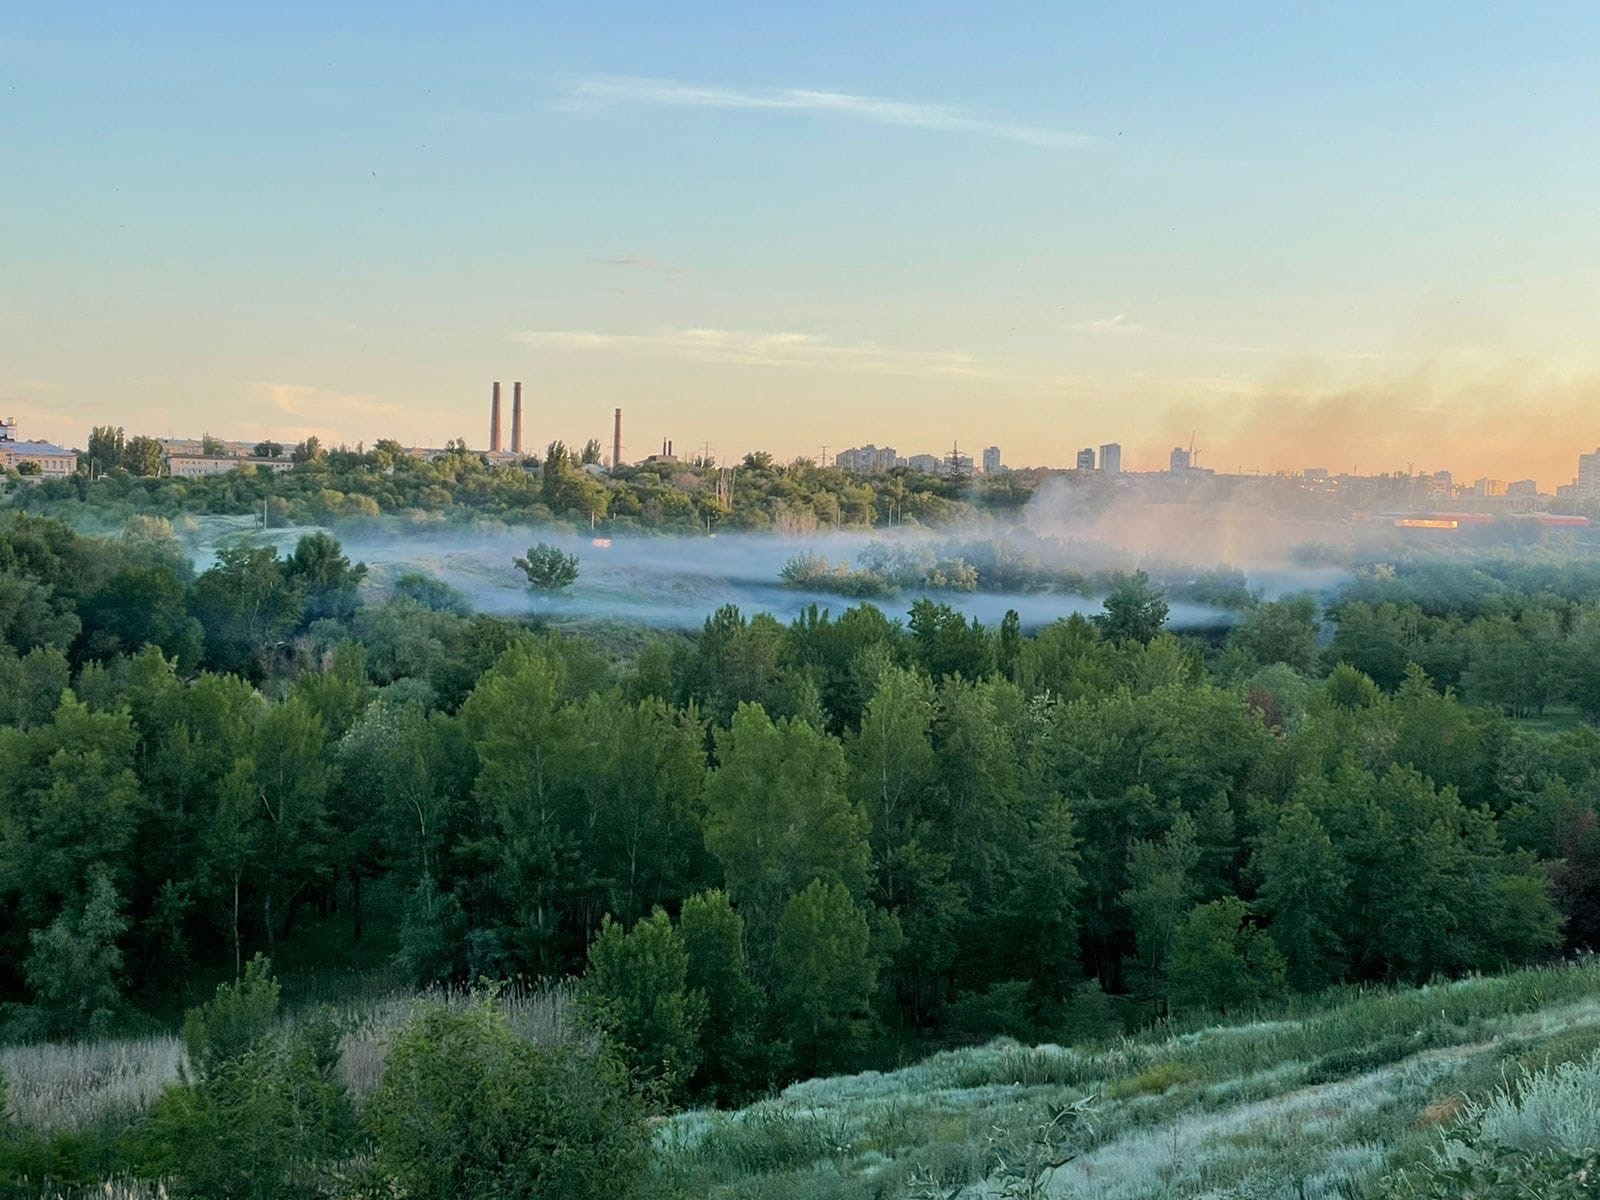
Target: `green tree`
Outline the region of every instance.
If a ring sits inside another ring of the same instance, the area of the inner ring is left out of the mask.
[[[704,993],[690,993],[687,983],[688,959],[683,939],[661,908],[627,931],[607,914],[589,950],[589,966],[579,989],[579,1004],[594,1024],[607,1035],[627,1063],[638,1087],[647,1095],[670,1104],[683,1096],[685,1086],[699,1064],[699,1031],[707,1013]]]
[[[164,473],[164,452],[161,443],[152,437],[136,436],[127,441],[121,456],[121,465],[133,475],[143,477],[156,477]]]
[[[122,465],[126,442],[123,427],[93,426],[90,433],[86,451],[93,469],[97,475],[111,471]]]
[[[566,553],[547,543],[542,542],[529,548],[526,557],[517,557],[513,563],[527,577],[528,585],[537,591],[551,593],[565,589],[577,581],[579,570],[579,561],[576,555]]]
[[[1169,606],[1164,594],[1153,586],[1147,574],[1143,570],[1119,577],[1103,603],[1104,612],[1092,618],[1105,639],[1113,643],[1127,640],[1148,643],[1161,632],[1169,613]]]
[[[1251,873],[1260,884],[1256,907],[1271,920],[1269,933],[1285,958],[1289,981],[1300,990],[1313,991],[1337,979],[1342,974],[1345,955],[1339,933],[1349,878],[1344,861],[1317,817],[1303,804],[1293,804],[1279,813],[1275,824],[1260,839],[1251,858]]]
[[[1284,971],[1283,960],[1271,938],[1247,922],[1248,906],[1235,896],[1228,896],[1194,907],[1179,920],[1173,930],[1170,957],[1169,1003],[1178,1011],[1209,1007],[1227,1013],[1274,994],[1281,988]]]
[[[1136,941],[1136,956],[1129,970],[1141,994],[1157,1014],[1164,1010],[1167,995],[1173,939],[1180,920],[1193,904],[1201,887],[1194,874],[1201,856],[1192,819],[1181,813],[1161,841],[1141,840],[1129,846],[1127,870],[1128,885],[1121,898],[1131,915]]]
[[[716,734],[717,769],[710,774],[705,793],[705,835],[707,847],[722,864],[729,894],[744,914],[759,948],[770,943],[771,934],[788,899],[816,880],[840,884],[852,895],[863,895],[867,885],[869,850],[865,813],[846,796],[844,757],[837,741],[819,733],[803,722],[784,720],[774,723],[758,705],[741,704],[729,729]]]
[[[364,1119],[375,1140],[375,1166],[399,1194],[417,1200],[515,1200],[522,1197],[560,1197],[564,1200],[611,1200],[629,1195],[642,1176],[648,1159],[649,1137],[640,1103],[628,1088],[625,1069],[611,1057],[590,1058],[571,1046],[544,1048],[517,1038],[491,1000],[484,999],[460,1013],[429,1005],[400,1031],[390,1052],[383,1082],[367,1106]]]
[[[352,564],[335,538],[322,531],[301,538],[283,567],[290,586],[297,586],[302,598],[302,625],[325,619],[349,622],[358,606],[358,587],[368,572],[365,564]]]
[[[441,890],[431,876],[424,874],[407,896],[403,908],[396,963],[415,986],[424,987],[440,983],[448,983],[460,977],[465,966],[468,931],[466,918],[455,895]]]
[[[321,446],[320,439],[313,435],[300,442],[291,452],[291,458],[294,463],[301,464],[315,462],[325,457],[325,452]]]
[[[23,964],[23,973],[35,996],[35,1012],[41,1032],[50,1037],[104,1035],[123,1004],[120,976],[124,959],[117,943],[129,926],[121,911],[123,904],[108,876],[100,872],[93,877],[81,905],[67,909],[47,927],[29,932],[31,949]]]
[[[869,952],[870,934],[867,919],[843,884],[816,879],[789,901],[780,919],[774,958],[776,1006],[798,1070],[803,1075],[823,1073],[831,1067],[845,1064],[870,1034],[875,965]]]
[[[687,960],[685,982],[691,994],[702,998],[705,1013],[700,1030],[700,1062],[692,1083],[693,1093],[724,1103],[735,1103],[751,1094],[760,1082],[757,1072],[763,1058],[760,1037],[765,997],[749,975],[744,946],[744,923],[724,892],[717,890],[694,895],[685,900],[680,914],[679,929]]]
[[[1229,643],[1262,666],[1283,663],[1305,674],[1312,674],[1317,664],[1318,605],[1314,596],[1300,595],[1260,604],[1248,612],[1230,634]]]

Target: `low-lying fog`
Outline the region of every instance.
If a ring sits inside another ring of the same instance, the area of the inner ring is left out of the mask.
[[[1123,503],[1090,511],[1073,505],[1071,495],[1047,485],[1014,522],[1001,526],[943,530],[904,528],[791,536],[759,533],[723,533],[715,536],[583,535],[546,528],[433,528],[421,530],[402,521],[335,530],[350,558],[369,564],[371,585],[381,592],[408,571],[443,579],[481,612],[627,620],[665,627],[698,628],[713,610],[728,603],[788,620],[813,603],[837,612],[857,603],[872,602],[891,615],[903,617],[918,595],[929,595],[991,625],[1013,608],[1030,628],[1070,615],[1100,611],[1102,598],[1021,583],[1016,591],[997,591],[984,582],[975,593],[909,587],[897,594],[865,601],[831,591],[785,587],[779,580],[784,565],[798,555],[818,555],[860,568],[862,552],[875,543],[976,560],[982,573],[984,554],[1085,575],[1148,566],[1155,577],[1169,581],[1227,565],[1245,573],[1250,589],[1268,598],[1295,591],[1327,592],[1348,576],[1342,567],[1295,565],[1295,550],[1310,543],[1351,550],[1349,526],[1282,519],[1236,504],[1194,505]],[[512,561],[540,541],[578,556],[581,572],[575,585],[556,596],[535,595]],[[1232,612],[1173,598],[1170,623],[1181,629],[1231,624]],[[244,536],[243,521],[208,518],[195,548],[198,564],[207,565],[218,542]],[[287,528],[265,534],[287,553],[305,529]]]

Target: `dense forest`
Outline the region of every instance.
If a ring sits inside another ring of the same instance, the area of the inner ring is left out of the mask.
[[[1600,730],[1573,717],[1556,730],[1522,720],[1557,704],[1600,716],[1600,568],[1525,555],[1470,567],[1424,563],[1359,571],[1336,599],[1252,599],[1229,632],[1186,640],[1166,631],[1167,599],[1143,574],[1117,579],[1100,614],[1025,631],[1013,616],[988,629],[925,597],[899,621],[866,604],[784,623],[725,607],[692,636],[657,634],[617,642],[475,614],[440,580],[411,575],[380,595],[327,533],[305,536],[290,555],[242,542],[195,570],[164,520],[134,516],[117,537],[87,537],[50,518],[11,512],[0,519],[0,980],[6,1039],[70,1038],[152,1026],[226,986],[189,1020],[193,1075],[115,1160],[220,1196],[183,1149],[213,1135],[252,1088],[283,1086],[286,1128],[327,1140],[282,1149],[287,1164],[375,1149],[377,1170],[432,1195],[416,1178],[431,1153],[408,1117],[432,1090],[470,1083],[473,1055],[519,1062],[553,1111],[593,1107],[608,1162],[643,1154],[629,1111],[739,1103],[791,1078],[900,1062],[934,1044],[993,1037],[1088,1042],[1190,1012],[1233,1011],[1340,983],[1414,982],[1529,963],[1593,945],[1600,929]],[[384,1091],[357,1115],[328,1074],[331,1032],[310,1022],[289,1042],[266,1037],[279,997],[265,963],[350,964],[418,986],[581,976],[577,1007],[596,1041],[556,1053],[518,1043],[488,1007],[432,1013],[393,1046]]]

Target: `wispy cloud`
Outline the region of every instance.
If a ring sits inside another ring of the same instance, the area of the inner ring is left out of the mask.
[[[639,104],[663,107],[809,112],[838,115],[883,124],[942,132],[975,134],[1042,148],[1078,148],[1093,144],[1100,139],[1084,134],[987,118],[956,106],[921,103],[823,90],[789,88],[747,89],[695,84],[672,80],[625,77],[609,77],[581,80],[568,91],[568,102],[575,105],[610,104]]]
[[[1102,337],[1127,337],[1143,332],[1143,325],[1129,321],[1125,313],[1118,313],[1110,317],[1079,322],[1069,327],[1073,332]]]
[[[771,367],[854,371],[901,375],[981,375],[989,372],[976,356],[957,350],[902,350],[866,343],[842,343],[824,335],[793,332],[758,333],[709,328],[672,328],[643,333],[616,333],[576,330],[529,330],[513,335],[518,342],[541,349],[565,351],[616,351],[666,355],[702,362]]]
[[[260,382],[249,385],[251,392],[283,413],[295,417],[337,421],[342,418],[379,414],[389,414],[399,411],[399,406],[372,395],[345,393],[309,385]]]
[[[636,271],[653,273],[673,277],[681,276],[687,272],[686,268],[646,256],[638,255],[620,255],[590,260],[597,265],[620,268]]]

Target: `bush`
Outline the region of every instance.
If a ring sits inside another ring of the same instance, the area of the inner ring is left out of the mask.
[[[365,1115],[376,1144],[376,1169],[392,1188],[413,1200],[501,1200],[534,1196],[578,1200],[612,1200],[632,1192],[647,1165],[649,1142],[641,1103],[629,1088],[625,1069],[610,1055],[589,1056],[569,1047],[546,1049],[518,1039],[492,1001],[486,999],[459,1013],[430,1005],[402,1029],[393,1046],[383,1081]]]
[[[172,1195],[200,1200],[275,1200],[332,1194],[332,1169],[355,1150],[358,1128],[347,1094],[336,1078],[336,1034],[326,1022],[314,1023],[292,1034],[274,1033],[232,1057],[211,1057],[207,1076],[197,1083],[181,1083],[169,1088],[153,1110],[143,1141],[142,1168],[151,1175],[170,1180]]]
[[[187,1012],[183,1033],[190,1064],[200,1077],[207,1077],[222,1063],[241,1057],[261,1043],[278,1024],[279,984],[272,978],[269,960],[258,954],[246,966],[244,976],[235,983],[219,985],[213,999]]]

